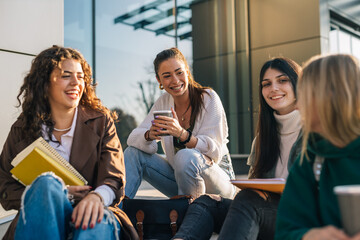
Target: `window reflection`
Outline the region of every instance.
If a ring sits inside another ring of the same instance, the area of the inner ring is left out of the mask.
[[[104,1],[96,0],[92,1],[84,0],[75,1],[69,0],[64,0],[64,24],[65,46],[76,48],[82,52],[96,73],[97,93],[104,105],[110,109],[117,111],[122,118],[126,118],[128,131],[132,129],[144,119],[151,104],[163,92],[159,90],[153,69],[152,62],[158,52],[175,46],[174,18],[172,8],[175,2],[171,0],[110,0]],[[178,0],[178,46],[188,60],[190,65],[192,61],[191,18],[191,11],[189,5],[192,1],[188,0]],[[95,54],[93,54],[92,11],[95,7]],[[128,133],[124,132],[124,137],[121,141],[124,147]],[[96,65],[91,61],[94,55]]]
[[[332,24],[329,34],[329,52],[332,53],[344,53],[351,54],[358,58],[360,61],[360,38],[357,34],[349,32],[349,31],[342,30],[339,26],[333,25]]]

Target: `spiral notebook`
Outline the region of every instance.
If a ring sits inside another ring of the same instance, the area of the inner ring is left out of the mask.
[[[24,185],[30,185],[35,178],[44,172],[53,172],[64,180],[65,184],[70,185],[87,185],[86,179],[65,159],[48,143],[41,137],[40,137],[22,151],[13,159],[11,163],[14,167],[11,171],[13,177]]]

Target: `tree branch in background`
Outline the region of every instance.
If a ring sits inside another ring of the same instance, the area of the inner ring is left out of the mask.
[[[160,95],[160,91],[158,88],[158,83],[149,79],[150,80],[147,80],[142,82],[138,82],[139,87],[141,91],[141,98],[138,98],[139,102],[140,102],[141,106],[145,106],[146,113],[148,113],[151,109],[156,100]]]

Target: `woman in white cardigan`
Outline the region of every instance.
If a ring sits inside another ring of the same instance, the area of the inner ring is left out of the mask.
[[[214,91],[195,82],[190,72],[187,61],[181,52],[176,47],[159,52],[154,61],[154,66],[157,80],[160,88],[166,91],[156,102],[145,119],[129,136],[127,141],[128,147],[124,153],[126,172],[126,181],[125,194],[131,198],[135,196],[143,178],[160,191],[169,197],[179,194],[191,195],[195,198],[205,193],[219,194],[229,198],[233,197],[235,190],[229,180],[235,178],[227,146],[228,140],[228,128],[225,113],[220,99]],[[159,116],[154,119],[153,112],[157,110],[171,110],[173,117]],[[157,154],[157,143],[159,139],[166,155],[165,159]],[[167,133],[168,136],[159,136]]]

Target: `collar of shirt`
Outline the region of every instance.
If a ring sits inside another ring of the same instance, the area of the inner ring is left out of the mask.
[[[51,141],[50,140],[47,133],[47,129],[46,125],[42,124],[42,134],[45,140],[48,141],[51,146],[63,157],[68,161],[70,160],[71,149],[73,140],[74,132],[75,132],[76,124],[78,113],[78,108],[76,108],[75,111],[72,123],[71,128],[67,133],[62,135],[61,138],[61,145],[57,142]],[[56,139],[54,135],[52,135],[52,139]]]

